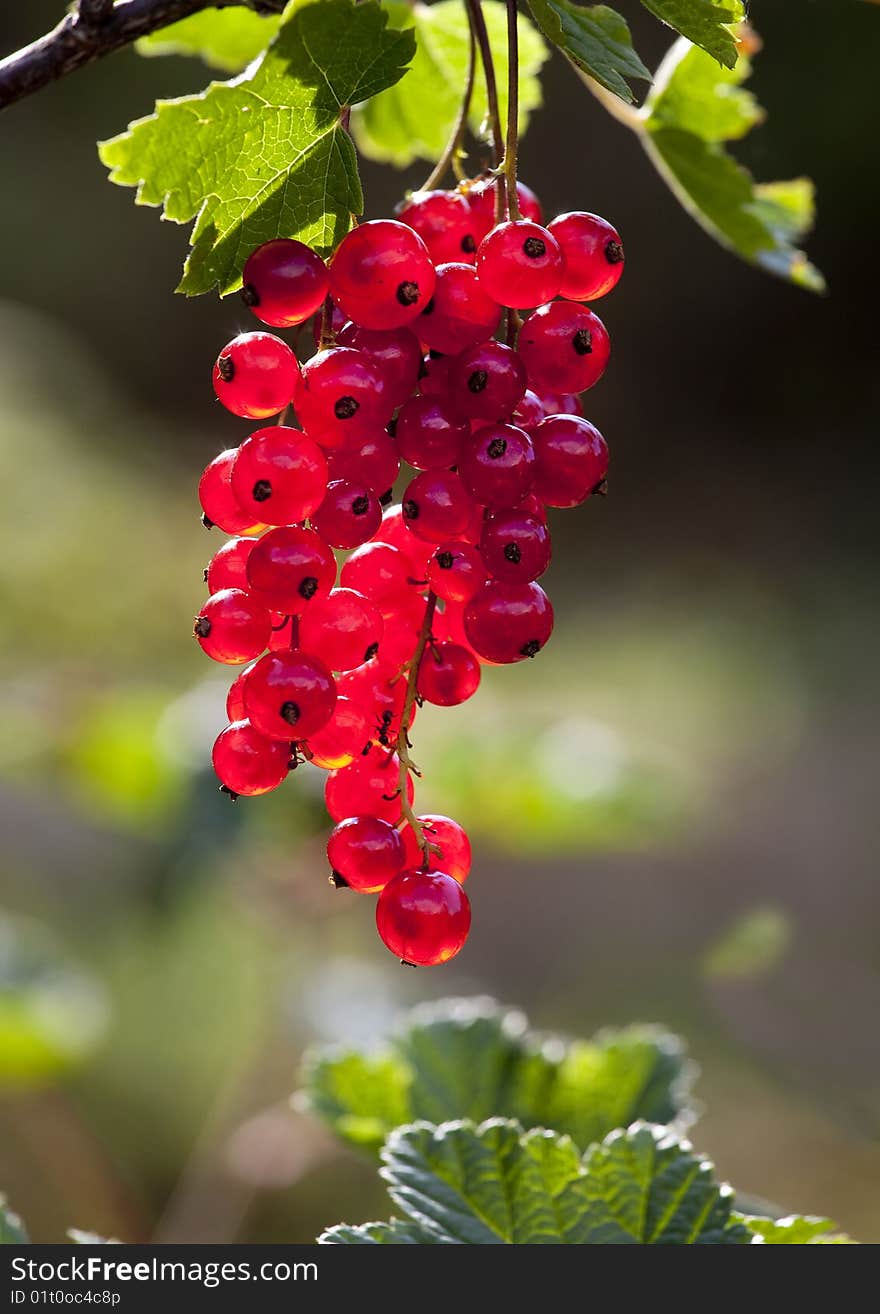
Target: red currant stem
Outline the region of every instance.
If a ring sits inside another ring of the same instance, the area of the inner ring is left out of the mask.
[[[417,843],[427,856],[430,846],[424,834],[423,829],[408,800],[408,777],[410,772],[418,773],[409,752],[408,723],[416,700],[419,670],[426,647],[430,640],[437,600],[437,595],[429,590],[424,615],[413,655],[410,663],[406,692],[395,749],[400,763],[400,794],[402,814],[412,829]]]
[[[507,217],[512,220],[518,220],[520,216],[517,188],[518,128],[518,91],[519,67],[517,5],[515,0],[507,0],[508,72],[507,130],[504,161],[506,184]]]
[[[517,310],[512,308],[508,308],[506,314],[506,337],[507,345],[515,349],[518,344],[520,330],[523,323],[523,319]]]
[[[497,84],[491,47],[480,0],[467,0],[469,18],[479,50],[485,78],[488,111],[492,140],[494,169],[500,171],[503,136],[502,132],[497,90]],[[499,176],[496,191],[496,221],[501,222],[506,211],[506,183],[504,178]]]
[[[291,629],[289,647],[292,650],[296,650],[299,646],[300,617],[296,615],[292,615],[290,619]]]
[[[279,413],[276,422],[278,426],[284,426],[286,423],[289,415],[291,403],[288,402]]]
[[[465,86],[458,114],[446,146],[437,164],[419,190],[424,191],[433,190],[441,182],[447,171],[451,167],[460,181],[463,173],[460,165],[461,145],[468,122],[475,80],[476,60],[476,44],[473,25],[470,21],[469,26],[469,53]]]
[[[328,295],[323,303],[319,350],[324,350],[335,345],[335,334],[332,326],[333,318],[333,304],[331,296]]]

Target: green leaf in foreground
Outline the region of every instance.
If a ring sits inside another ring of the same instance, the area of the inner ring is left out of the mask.
[[[750,1230],[766,1244],[850,1244],[852,1239],[835,1231],[835,1224],[829,1219],[807,1216],[788,1216],[777,1220],[760,1217],[746,1217],[742,1219]]]
[[[8,1207],[5,1196],[0,1195],[0,1244],[10,1244],[17,1245],[29,1243],[29,1237],[19,1216]]]
[[[483,999],[450,1001],[413,1011],[386,1051],[372,1056],[355,1052],[318,1052],[307,1058],[304,1076],[306,1101],[344,1140],[363,1149],[377,1151],[388,1134],[399,1124],[423,1118],[435,1123],[466,1117],[478,1122],[495,1115],[515,1118],[528,1127],[540,1125],[569,1135],[582,1147],[639,1118],[657,1122],[688,1121],[693,1114],[688,1100],[695,1071],[677,1038],[658,1027],[637,1026],[618,1031],[602,1031],[590,1041],[565,1042],[529,1032],[525,1015]]]
[[[277,37],[249,78],[214,84],[199,95],[158,103],[155,114],[132,124],[127,132],[99,146],[101,158],[116,183],[137,187],[137,203],[163,207],[163,217],[182,223],[196,218],[180,290],[192,296],[218,286],[222,295],[238,287],[243,263],[252,248],[275,237],[296,237],[326,254],[338,243],[363,205],[353,143],[341,123],[345,108],[383,91],[402,76],[415,48],[412,32],[388,28],[386,15],[374,0],[355,6],[351,0],[307,0],[288,9]]]
[[[144,56],[182,55],[199,57],[210,67],[231,73],[242,71],[266,48],[278,30],[281,20],[280,15],[260,15],[240,4],[223,10],[207,9],[162,28],[140,39],[135,46],[138,53]]]
[[[743,58],[732,73],[717,69],[710,57],[683,39],[673,46],[657,73],[653,89],[640,116],[642,128],[641,138],[647,153],[682,205],[711,236],[751,263],[812,291],[824,291],[824,278],[796,245],[811,229],[814,213],[812,184],[806,179],[757,185],[748,171],[725,150],[724,142],[744,135],[761,117],[760,106],[739,87],[750,71],[748,61]]]
[[[556,46],[580,69],[610,91],[630,103],[634,98],[627,80],[638,79],[650,80],[651,75],[633,48],[629,28],[624,18],[612,9],[602,5],[585,6],[572,4],[567,0],[529,0],[529,6],[543,35]]]
[[[384,6],[392,26],[413,29],[418,44],[408,76],[355,110],[352,116],[352,129],[359,148],[367,157],[404,168],[418,158],[434,162],[441,154],[457,116],[466,79],[469,45],[467,21],[461,0],[440,0],[434,4],[409,4],[402,0],[386,0]],[[519,55],[519,131],[526,129],[531,111],[541,105],[541,87],[537,76],[548,55],[543,39],[523,14],[518,17]],[[506,113],[507,77],[506,10],[501,0],[483,0],[483,8],[497,75],[502,122]],[[470,125],[477,134],[486,115],[485,83],[478,72],[475,82]]]
[[[642,4],[653,14],[710,55],[720,63],[730,68],[735,65],[737,58],[736,42],[727,27],[741,20],[744,15],[744,7],[741,0],[642,0]]]
[[[745,1223],[731,1216],[731,1189],[716,1182],[711,1164],[665,1128],[640,1123],[613,1133],[582,1156],[570,1139],[542,1129],[525,1132],[515,1121],[494,1118],[478,1126],[468,1121],[435,1125],[420,1123],[394,1131],[384,1147],[382,1173],[395,1206],[440,1244],[749,1244],[753,1238]],[[364,1243],[363,1232],[376,1241],[379,1223],[362,1228],[337,1228],[319,1238],[322,1243]],[[412,1238],[393,1235],[399,1223],[380,1235],[386,1243],[408,1243]]]

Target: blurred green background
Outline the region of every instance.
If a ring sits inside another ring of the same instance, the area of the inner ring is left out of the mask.
[[[587,407],[613,447],[611,497],[555,518],[555,639],[537,663],[487,672],[477,701],[450,712],[423,711],[416,726],[424,808],[452,812],[473,831],[474,934],[449,968],[403,973],[374,937],[371,902],[332,892],[325,879],[320,779],[301,770],[276,797],[230,808],[206,767],[226,685],[187,636],[213,542],[198,523],[194,482],[206,459],[247,432],[213,403],[208,370],[219,346],[249,321],[238,300],[173,298],[185,235],[107,184],[93,144],[151,109],[154,97],[197,90],[207,79],[198,63],[117,54],[0,116],[2,279],[0,286],[0,437],[5,471],[0,539],[0,823],[3,839],[0,939],[0,1183],[39,1241],[59,1240],[71,1225],[136,1241],[306,1241],[338,1218],[359,1222],[385,1208],[374,1173],[288,1105],[304,1044],[378,1036],[403,1005],[446,993],[488,992],[525,1007],[537,1025],[585,1034],[600,1024],[656,1019],[682,1031],[704,1068],[696,1142],[740,1188],[803,1212],[828,1213],[859,1239],[880,1242],[880,887],[877,880],[877,416],[875,55],[880,14],[861,0],[754,0],[750,16],[766,41],[752,82],[770,117],[739,152],[762,178],[812,174],[819,185],[819,224],[810,252],[830,280],[831,296],[818,300],[744,267],[713,245],[678,209],[629,135],[602,112],[558,59],[547,67],[545,102],[522,145],[523,172],[550,210],[584,207],[607,214],[627,240],[628,275],[602,311],[615,339],[614,364]],[[35,0],[0,14],[2,54],[56,22],[60,3]],[[385,214],[419,175],[364,168],[370,215]],[[669,34],[624,0],[642,54],[657,61]]]

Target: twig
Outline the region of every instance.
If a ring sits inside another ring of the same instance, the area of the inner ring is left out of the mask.
[[[504,177],[498,172],[501,166],[503,138],[501,123],[493,56],[480,0],[467,0],[468,11],[483,66],[486,88],[488,113],[492,137],[493,161],[496,174],[496,222],[500,222],[506,211],[506,182]]]
[[[507,128],[504,161],[504,169],[506,181],[507,217],[512,220],[519,220],[520,216],[517,187],[519,55],[518,46],[517,5],[515,0],[507,0],[508,66]]]
[[[475,79],[476,59],[476,43],[473,21],[469,11],[469,53],[465,87],[457,118],[445,148],[436,166],[419,190],[430,191],[437,187],[450,167],[456,169],[461,147],[461,143],[468,123]]]
[[[425,837],[423,829],[408,800],[408,779],[410,771],[417,773],[417,769],[409,754],[408,724],[416,700],[419,669],[426,648],[430,639],[437,600],[437,596],[429,590],[424,615],[413,656],[410,663],[406,694],[401,716],[400,726],[395,747],[400,765],[399,786],[402,815],[411,827],[418,845],[427,854],[432,847]]]

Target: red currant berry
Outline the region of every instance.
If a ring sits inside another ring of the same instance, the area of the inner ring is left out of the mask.
[[[328,485],[324,501],[312,517],[312,524],[319,534],[333,547],[339,549],[351,549],[361,545],[371,538],[381,524],[382,512],[378,499],[373,491],[364,484],[355,484],[345,480],[335,480]]]
[[[506,418],[523,398],[526,386],[526,370],[516,351],[498,341],[487,341],[466,350],[453,359],[450,370],[449,382],[452,405],[459,414],[473,420],[497,421]]]
[[[386,600],[409,591],[410,561],[397,549],[381,542],[371,542],[357,548],[343,564],[339,580],[343,586],[358,591],[381,606]]]
[[[483,179],[475,183],[467,193],[473,219],[476,240],[478,245],[496,224],[496,203],[497,181],[493,179]],[[541,205],[535,193],[524,183],[517,181],[516,188],[520,212],[524,219],[530,220],[537,224],[543,224],[543,213]]]
[[[455,416],[448,402],[439,396],[416,396],[406,402],[399,412],[396,423],[395,439],[400,457],[418,470],[447,469],[457,464],[463,443],[470,431],[468,424]]]
[[[412,228],[393,220],[374,220],[359,225],[348,233],[333,256],[330,266],[330,287],[334,299],[349,318],[362,327],[372,329],[393,329],[412,323],[428,303],[434,291],[435,271],[426,245]]]
[[[564,414],[583,416],[583,408],[579,394],[543,392],[540,397],[543,408],[543,418],[553,415]]]
[[[449,354],[455,354],[474,344],[491,338],[498,328],[501,314],[500,304],[492,300],[479,281],[473,266],[461,263],[449,263],[438,266],[434,294],[415,326],[415,330],[426,345],[434,350]]]
[[[381,661],[385,667],[393,671],[399,671],[411,658],[417,645],[421,619],[424,614],[425,600],[415,595],[412,602],[421,609],[419,619],[413,620],[409,602],[407,598],[405,613],[401,607],[399,601],[395,600],[393,609],[389,609],[384,618],[385,630],[380,652]]]
[[[404,554],[410,567],[410,577],[417,580],[424,580],[428,560],[432,552],[431,546],[415,538],[407,528],[402,508],[398,503],[386,508],[380,528],[374,540],[392,545]]]
[[[490,297],[499,303],[518,308],[538,306],[558,295],[564,272],[564,258],[558,243],[548,230],[528,220],[506,222],[493,229],[481,242],[477,252],[476,269],[481,284]]]
[[[420,698],[437,706],[455,706],[465,701],[475,693],[480,683],[480,664],[470,650],[452,643],[444,643],[427,647],[419,667],[417,687]]]
[[[395,742],[400,731],[402,714],[406,697],[406,680],[395,675],[382,658],[374,659],[340,676],[337,682],[340,693],[364,709],[368,718],[371,738],[379,745],[387,749]],[[409,717],[408,728],[412,725],[415,713],[414,708]]]
[[[560,291],[562,296],[576,300],[593,300],[604,296],[614,288],[622,275],[624,264],[624,250],[619,234],[607,221],[596,215],[585,212],[571,212],[557,216],[548,227],[561,247],[565,260],[565,271]]]
[[[473,513],[473,500],[457,474],[446,470],[426,470],[417,475],[405,489],[402,500],[402,512],[407,528],[421,540],[431,543],[437,543],[451,537],[457,537],[470,521]]]
[[[404,963],[420,966],[431,966],[447,962],[459,952],[465,943],[470,928],[471,914],[469,901],[460,884],[449,874],[438,872],[407,871],[393,878],[383,889],[377,902],[376,919],[378,932],[386,947]]]
[[[242,664],[252,660],[267,647],[271,625],[268,609],[248,593],[240,589],[228,588],[208,598],[194,624],[194,633],[203,651],[214,660],[227,664]]]
[[[463,603],[469,601],[480,589],[487,579],[487,572],[480,554],[472,545],[459,541],[451,541],[440,545],[430,560],[427,577],[430,588],[438,597],[448,601]]]
[[[436,642],[453,642],[472,651],[482,664],[495,665],[474,650],[465,633],[464,626],[464,613],[467,604],[461,604],[450,602],[441,602],[436,609],[432,629],[432,634]]]
[[[399,472],[400,465],[394,438],[383,428],[362,440],[345,444],[328,453],[328,465],[331,480],[344,479],[354,483],[363,483],[381,498],[390,490]]]
[[[424,241],[435,265],[446,262],[472,262],[476,251],[471,208],[462,193],[439,190],[414,193],[411,199],[398,213],[398,220],[414,229]]]
[[[451,363],[451,358],[432,350],[423,360],[419,384],[419,390],[422,395],[438,396],[445,399],[448,393],[449,375]]]
[[[512,425],[495,424],[484,426],[477,430],[465,446],[459,466],[462,481],[476,499],[490,508],[510,507],[521,500],[529,491],[533,483],[535,455],[531,440],[526,432]]]
[[[289,650],[271,652],[262,657],[248,676],[244,686],[244,701],[249,720],[258,731],[271,739],[306,740],[329,722],[338,696],[334,679],[326,665],[316,657],[301,651]]]
[[[547,513],[546,508],[542,500],[533,492],[524,497],[517,505],[516,509],[520,512],[536,518],[544,524],[547,524]]]
[[[257,540],[251,537],[230,538],[218,551],[211,560],[205,572],[205,577],[209,595],[231,588],[247,590],[246,563]],[[231,720],[239,719],[233,716]]]
[[[212,753],[213,767],[225,791],[234,796],[253,796],[267,793],[280,785],[288,774],[290,753],[287,745],[268,739],[253,728],[248,720],[242,718],[227,726],[216,739]]]
[[[580,504],[592,493],[600,491],[607,475],[608,465],[608,447],[600,432],[588,421],[578,416],[554,415],[543,420],[534,430],[533,437],[536,459],[534,492],[548,505],[558,507],[572,507]]]
[[[330,835],[327,845],[327,856],[335,878],[338,883],[364,893],[377,893],[402,870],[404,863],[404,845],[400,833],[387,823],[372,816],[348,817],[338,824]]]
[[[237,500],[231,486],[231,473],[239,448],[232,448],[220,453],[205,469],[200,480],[198,493],[203,512],[203,522],[207,528],[218,527],[228,534],[238,534],[256,527],[253,515],[246,511]]]
[[[328,274],[324,262],[311,248],[296,240],[279,238],[265,243],[252,252],[245,263],[243,273],[242,299],[260,321],[274,327],[288,328],[301,324],[317,311],[328,293]]]
[[[311,515],[321,503],[327,487],[327,461],[322,451],[310,437],[296,429],[284,426],[271,426],[255,431],[241,446],[232,468],[231,484],[233,492],[241,505],[252,518],[276,526],[302,521]]]
[[[292,399],[298,376],[298,367],[295,355],[281,339],[269,333],[255,332],[239,335],[226,346],[217,358],[213,374],[214,391],[219,401],[232,413],[245,418],[262,419],[281,411]]]
[[[404,327],[391,330],[368,329],[349,321],[343,325],[337,335],[338,346],[356,349],[375,360],[380,366],[386,381],[390,400],[394,407],[400,406],[414,390],[418,381],[422,359],[419,341],[411,330]]]
[[[300,623],[300,640],[304,649],[317,655],[334,671],[349,671],[376,656],[383,636],[384,624],[382,615],[376,604],[361,594],[349,588],[335,588],[325,597],[315,599],[306,610]]]
[[[378,429],[383,429],[390,419],[393,409],[382,365],[374,358],[350,348],[336,347],[319,352],[303,368],[294,398],[298,418],[306,430],[322,447],[335,448],[347,442],[367,437]]]
[[[519,350],[527,369],[530,382],[535,389],[546,388],[569,393],[586,391],[600,379],[606,368],[610,354],[610,342],[606,328],[600,319],[583,305],[569,301],[556,301],[538,308],[526,320],[520,333]]]
[[[429,849],[427,853],[427,870],[440,870],[450,875],[460,883],[465,881],[470,872],[472,857],[471,845],[466,832],[455,820],[440,814],[426,814],[418,817],[425,838],[434,846],[440,850],[439,854]],[[405,868],[425,868],[426,854],[419,844],[411,826],[408,822],[400,832],[405,852]]]
[[[253,661],[242,669],[237,675],[228,692],[226,702],[226,713],[230,722],[238,721],[246,718],[246,714],[243,691],[246,678],[257,662]]]
[[[335,583],[336,563],[331,550],[315,531],[296,526],[286,526],[272,529],[261,538],[248,559],[247,574],[250,587],[267,607],[289,615],[302,615],[310,601],[318,595],[328,593]]]
[[[371,730],[368,714],[364,708],[344,697],[337,697],[333,713],[324,727],[309,737],[308,748],[311,755],[310,760],[314,766],[327,770],[333,770],[345,768],[361,755],[370,742]]]
[[[528,388],[512,413],[511,422],[515,425],[529,432],[544,418],[547,412],[538,395]]]
[[[527,514],[518,507],[499,511],[485,522],[480,545],[480,553],[486,568],[495,579],[509,583],[528,583],[538,578],[548,567],[551,557],[550,533],[543,519]]]
[[[397,825],[402,815],[400,788],[400,764],[397,755],[379,747],[373,747],[367,755],[359,757],[348,767],[330,772],[325,783],[325,804],[328,812],[335,822],[340,822],[351,816],[367,815],[377,817],[391,825]],[[407,798],[411,806],[414,797],[412,778],[407,776]]]
[[[536,655],[549,639],[553,626],[553,609],[547,596],[537,583],[517,584],[490,582],[467,606],[464,613],[464,627],[469,643],[480,656],[498,664],[510,664]]]

